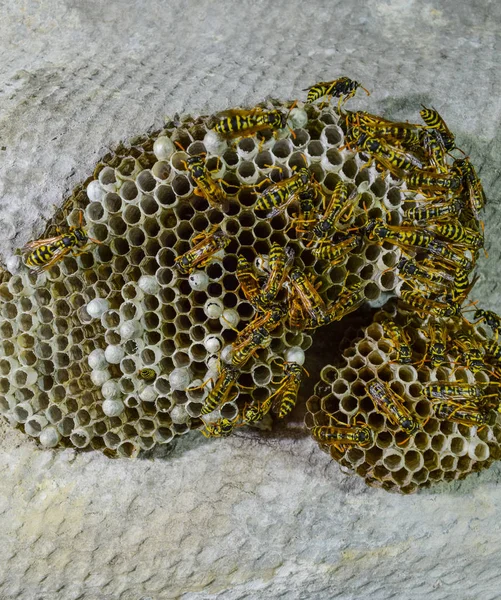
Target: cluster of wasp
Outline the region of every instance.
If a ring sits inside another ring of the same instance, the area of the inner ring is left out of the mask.
[[[362,185],[354,185],[340,178],[329,192],[318,180],[314,165],[305,158],[288,173],[276,165],[270,165],[269,175],[257,182],[233,187],[225,180],[214,177],[209,165],[215,161],[202,154],[191,155],[184,164],[194,187],[194,193],[207,201],[210,210],[222,213],[222,221],[190,239],[191,248],[174,259],[179,274],[190,276],[222,256],[233,239],[224,227],[228,201],[245,187],[256,198],[252,206],[258,219],[271,221],[280,215],[287,215],[288,237],[329,271],[368,244],[394,248],[400,258],[387,269],[400,279],[395,291],[400,309],[411,311],[422,320],[422,329],[429,342],[428,359],[433,366],[446,361],[464,362],[471,371],[487,362],[494,369],[501,356],[496,340],[481,343],[473,330],[454,337],[453,349],[447,345],[451,335],[451,320],[466,322],[461,309],[475,281],[469,279],[483,245],[483,230],[478,214],[486,202],[482,186],[471,162],[456,146],[454,137],[437,111],[424,106],[420,113],[424,124],[391,121],[364,111],[346,111],[345,104],[362,86],[358,82],[343,77],[310,87],[304,106],[328,106],[334,97],[338,100],[335,111],[344,136],[344,149],[354,154],[362,170],[375,166],[381,177],[393,180],[403,196],[402,211],[365,211]],[[272,242],[266,255],[259,255],[253,263],[241,253],[235,269],[240,293],[252,306],[256,314],[242,330],[235,329],[236,339],[221,353],[217,375],[198,387],[209,389],[201,407],[204,435],[214,437],[228,436],[236,427],[256,423],[273,409],[280,418],[287,416],[294,406],[304,374],[304,354],[290,352],[284,357],[282,377],[268,398],[241,406],[236,417],[229,419],[216,412],[238,395],[241,369],[262,350],[269,347],[276,329],[311,332],[344,318],[368,300],[364,282],[347,277],[335,299],[326,299],[314,274],[306,269],[291,246]],[[210,133],[232,146],[246,137],[254,137],[260,148],[270,136],[295,137],[291,124],[297,101],[283,108],[228,111],[215,122]],[[89,237],[81,223],[53,238],[31,242],[23,248],[25,266],[38,271],[48,269],[68,254],[77,255],[97,240]],[[377,379],[367,383],[365,393],[379,410],[410,437],[422,426],[388,384]],[[471,423],[479,424],[481,410],[464,385],[438,390],[436,413],[440,418],[468,422],[464,413],[469,411]],[[339,424],[313,427],[312,434],[318,441],[344,449],[351,445],[366,446],[374,439],[369,425]],[[406,328],[389,319],[382,326],[396,353],[395,361],[406,365],[417,360]],[[499,317],[492,312],[477,310],[474,316],[499,331]],[[157,376],[154,369],[142,369],[137,375],[149,382]]]

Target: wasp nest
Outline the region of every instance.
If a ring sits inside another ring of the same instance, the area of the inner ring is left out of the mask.
[[[218,374],[218,362],[243,326],[249,323],[255,311],[242,294],[235,273],[239,254],[252,261],[259,255],[266,255],[274,242],[294,251],[294,265],[318,277],[320,292],[327,302],[334,300],[344,285],[362,281],[367,299],[373,301],[396,286],[396,277],[386,270],[397,263],[397,252],[365,241],[333,268],[315,257],[307,244],[300,241],[291,221],[298,208],[295,204],[271,219],[255,213],[256,184],[267,178],[274,182],[290,176],[293,169],[309,165],[324,193],[330,194],[342,179],[351,191],[360,191],[359,203],[343,227],[350,229],[364,210],[375,218],[399,208],[401,200],[398,186],[380,176],[373,167],[362,170],[362,159],[344,146],[344,137],[337,112],[308,105],[291,110],[289,125],[278,140],[271,135],[248,137],[233,146],[214,135],[210,117],[168,123],[165,129],[121,147],[101,160],[92,177],[74,191],[41,237],[48,238],[79,224],[81,210],[86,233],[97,241],[79,255],[68,254],[48,270],[36,273],[11,257],[0,288],[1,308],[0,412],[10,422],[49,447],[61,445],[97,449],[129,457],[203,425],[199,417],[208,386],[192,389]],[[274,391],[273,378],[283,376],[282,366],[272,359],[285,359],[288,348],[296,353],[311,346],[311,336],[281,324],[272,334],[273,341],[240,370],[238,396],[221,408],[221,415],[232,420],[244,404],[263,401]],[[190,239],[217,224],[232,240],[207,266],[185,276],[176,267],[176,259],[191,248]],[[196,191],[186,163],[189,157],[202,154],[214,178],[225,182],[228,200],[222,207],[212,207]]]
[[[454,480],[489,467],[493,461],[501,459],[501,427],[497,418],[497,387],[491,384],[489,366],[468,364],[463,346],[453,343],[463,334],[485,345],[485,330],[467,323],[463,318],[451,318],[441,324],[431,319],[425,322],[409,312],[391,306],[376,313],[372,324],[361,330],[349,341],[337,363],[323,368],[313,396],[307,402],[306,426],[312,432],[314,427],[369,426],[372,436],[368,443],[351,447],[319,441],[319,446],[349,471],[360,475],[370,485],[408,494],[437,482]],[[398,397],[407,413],[413,416],[418,428],[410,436],[378,407],[367,391],[373,381],[379,381]],[[409,359],[404,361],[389,327],[389,323],[398,327],[408,343],[411,351]],[[446,340],[443,348],[435,347],[446,359],[441,364],[433,357],[432,344],[439,344]],[[436,335],[442,325],[444,329],[443,339]]]

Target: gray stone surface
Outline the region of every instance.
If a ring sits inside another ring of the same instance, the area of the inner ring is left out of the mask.
[[[175,447],[136,461],[109,460],[99,454],[39,450],[30,440],[1,424],[0,433],[0,598],[28,600],[229,600],[262,598],[307,599],[499,599],[501,579],[497,561],[501,548],[499,517],[501,467],[496,466],[459,484],[441,485],[409,498],[366,488],[359,478],[345,476],[296,426],[263,436],[242,432],[230,440],[208,441],[195,434],[182,438]],[[0,251],[2,258],[42,231],[44,222],[71,188],[90,173],[99,156],[116,143],[161,124],[163,118],[176,112],[207,113],[238,104],[253,104],[268,95],[292,99],[313,82],[347,73],[373,91],[368,100],[361,94],[355,105],[396,118],[416,120],[420,102],[434,105],[443,114],[460,145],[478,166],[490,201],[484,216],[490,256],[481,262],[475,295],[489,308],[497,309],[500,213],[498,197],[501,104],[500,47],[501,4],[494,2],[440,0],[432,3],[415,0],[227,2],[191,1],[113,2],[53,0],[39,1],[4,1],[0,19]]]

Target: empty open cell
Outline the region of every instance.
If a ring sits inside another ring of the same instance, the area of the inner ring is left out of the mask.
[[[368,424],[373,430],[377,432],[381,432],[385,426],[385,419],[382,414],[375,412],[371,412],[368,417]],[[388,434],[391,435],[391,434],[388,430]]]
[[[375,439],[375,442],[378,447],[383,449],[387,448],[392,445],[393,445],[394,441],[394,439],[391,433],[387,431],[380,431],[377,435]]]

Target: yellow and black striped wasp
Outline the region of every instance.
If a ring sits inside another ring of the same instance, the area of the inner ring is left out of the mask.
[[[484,243],[484,238],[483,233],[479,232],[467,227],[456,221],[455,222],[439,223],[434,223],[430,229],[440,237],[444,238],[448,241],[468,248],[472,250],[477,250],[483,247]]]
[[[404,178],[409,188],[432,191],[455,191],[459,189],[461,185],[461,179],[457,175],[448,173],[434,173],[427,171],[415,170],[405,175]]]
[[[438,289],[449,288],[453,284],[454,276],[445,270],[438,269],[425,263],[417,263],[415,260],[402,257],[397,265],[398,272],[398,276],[405,280],[416,281],[428,287],[433,287],[438,286]]]
[[[431,314],[437,317],[446,317],[459,316],[461,313],[461,308],[459,304],[448,303],[435,300],[428,297],[424,292],[411,290],[405,289],[407,290],[401,290],[401,295],[400,300],[405,304],[413,308],[417,314],[422,316],[422,319]]]
[[[294,257],[294,252],[289,248],[284,248],[274,241],[269,251],[268,260],[269,275],[267,280],[258,296],[258,303],[263,306],[267,306],[274,301],[284,282],[291,267]]]
[[[298,267],[293,267],[290,271],[287,278],[289,285],[289,304],[290,308],[289,319],[290,326],[293,328],[304,327],[305,319],[314,323],[320,322],[326,311],[326,306],[310,277]]]
[[[308,103],[312,103],[321,98],[327,96],[327,103],[329,103],[332,97],[339,98],[338,105],[338,109],[351,98],[354,96],[358,88],[363,89],[368,96],[371,93],[359,83],[345,76],[329,82],[320,82],[311,87],[302,91],[308,91],[307,100]]]
[[[89,237],[82,226],[83,222],[83,213],[79,212],[79,224],[77,227],[71,226],[68,232],[64,233],[60,233],[56,236],[51,238],[41,239],[29,242],[21,248],[24,264],[35,272],[39,272],[50,269],[54,265],[70,253],[75,257],[83,253],[85,248],[90,242],[98,244],[102,244],[102,242]]]
[[[226,199],[226,196],[223,190],[212,177],[208,169],[202,156],[199,155],[188,158],[186,162],[186,165],[197,187],[194,189],[194,193],[199,196],[204,197],[212,207],[221,207]]]
[[[465,256],[463,250],[456,247],[449,243],[442,240],[435,239],[430,242],[427,247],[427,251],[432,255],[439,258],[442,262],[447,263],[455,269],[461,267],[470,272],[474,265],[471,260]]]
[[[301,167],[290,177],[273,184],[267,188],[264,192],[258,195],[255,207],[255,210],[270,210],[269,216],[271,217],[277,214],[291,202],[298,197],[298,195],[305,191],[311,186],[317,185],[314,181],[312,172],[306,167]]]
[[[446,356],[448,333],[445,324],[442,319],[437,319],[436,321],[429,324],[428,329],[429,345],[427,349],[430,364],[432,368],[438,368],[443,365],[448,363]],[[425,362],[427,357],[425,356],[423,363]]]
[[[286,113],[276,109],[267,111],[260,108],[256,108],[248,110],[242,109],[232,109],[222,113],[222,117],[219,121],[212,129],[223,138],[232,138],[250,136],[258,132],[268,129],[275,131],[287,128],[287,123],[290,112],[295,105],[295,102]]]
[[[241,425],[250,425],[255,424],[263,420],[270,410],[272,405],[272,397],[271,396],[261,402],[246,404],[241,412]]]
[[[218,377],[204,402],[200,414],[203,415],[208,414],[225,404],[235,399],[238,394],[238,390],[234,395],[230,395],[239,375],[239,370],[230,365],[225,365],[221,370]],[[195,388],[189,388],[190,390],[202,388],[208,383],[208,381]]]
[[[334,243],[328,242],[320,243],[312,252],[315,257],[319,259],[328,261],[331,267],[339,264],[344,261],[350,251],[360,245],[360,238],[356,235],[351,235]]]
[[[410,412],[404,405],[404,400],[397,394],[385,383],[378,380],[374,380],[366,385],[366,389],[367,393],[374,403],[376,408],[385,414],[391,422],[410,436],[418,432],[421,428],[418,420],[413,417]]]
[[[255,274],[251,264],[243,255],[239,255],[237,261],[236,275],[240,285],[240,287],[245,297],[255,308],[259,308],[260,306],[259,298],[261,293],[261,290],[258,279]]]
[[[447,153],[441,135],[435,130],[422,130],[419,136],[419,140],[428,162],[435,172],[443,174],[448,173],[449,169],[445,159]]]
[[[472,336],[464,332],[458,332],[454,335],[453,346],[457,351],[457,362],[463,365],[473,373],[477,373],[483,371],[488,370],[488,365],[486,365],[483,359],[483,350],[479,342]]]
[[[381,244],[386,241],[398,246],[405,248],[409,246],[423,248],[427,248],[435,238],[434,234],[424,228],[403,226],[390,226],[379,219],[373,219],[366,225],[364,229],[366,237],[370,240]]]
[[[373,440],[373,434],[372,430],[369,426],[364,424],[352,426],[340,423],[340,426],[316,426],[311,429],[311,433],[314,439],[320,443],[336,447],[340,452],[344,452],[348,447],[355,446],[365,447],[371,444]]]
[[[383,168],[389,171],[398,177],[403,177],[405,173],[423,169],[423,163],[414,155],[409,152],[404,151],[391,146],[382,140],[363,133],[356,142],[357,149],[363,152],[367,152],[374,159],[381,164]]]
[[[476,220],[478,220],[478,212],[486,205],[486,197],[483,187],[474,167],[468,157],[455,160],[452,168],[454,172],[458,174],[464,189],[469,200],[470,206]]]
[[[432,383],[427,385],[426,390],[426,394],[429,399],[438,399],[443,400],[451,398],[464,398],[473,403],[477,403],[482,400],[483,393],[482,389],[477,385],[473,385],[462,382],[451,382],[447,383]]]
[[[436,110],[432,108],[428,108],[422,105],[422,109],[420,112],[421,117],[428,127],[430,129],[436,133],[441,143],[446,151],[450,151],[456,148],[454,135],[451,133],[444,120]]]
[[[313,329],[340,320],[361,306],[366,300],[364,288],[364,282],[361,281],[344,288],[340,293],[333,304],[329,306],[326,312],[320,315],[319,319],[314,320],[310,318],[306,324],[306,329]]]
[[[330,237],[335,231],[340,220],[347,222],[352,214],[354,202],[357,200],[358,194],[356,187],[349,195],[347,186],[343,181],[339,181],[334,190],[324,213],[313,227],[311,231],[312,241],[318,241]]]
[[[443,402],[435,404],[435,414],[438,418],[458,423],[468,427],[477,426],[483,426],[487,424],[489,420],[489,412],[483,411],[473,407],[465,406],[452,402]]]
[[[492,329],[495,335],[495,339],[497,340],[501,331],[501,317],[494,312],[489,310],[477,309],[474,314],[475,323],[479,323],[484,322]]]
[[[137,373],[138,378],[149,382],[153,381],[156,379],[157,375],[155,370],[151,368],[141,368]]]
[[[404,213],[404,221],[421,222],[429,223],[438,220],[442,220],[448,217],[457,217],[464,205],[464,200],[459,197],[448,202],[440,203],[435,203],[422,207],[418,206],[407,209]]]
[[[208,264],[216,253],[227,247],[230,242],[230,237],[220,230],[218,225],[215,225],[206,231],[196,235],[191,239],[191,243],[194,244],[193,248],[175,259],[175,264],[181,273],[185,274],[189,274],[198,267],[199,268]]]
[[[347,137],[354,141],[360,137],[363,133],[375,138],[382,138],[382,140],[407,150],[412,150],[418,146],[420,141],[418,131],[420,126],[405,122],[394,122],[364,111],[358,111],[354,112],[346,111],[345,118]]]
[[[470,270],[464,269],[463,267],[457,266],[455,273],[454,278],[450,292],[446,297],[449,300],[454,303],[462,304],[475,284],[479,277],[476,275],[470,283],[469,278]]]
[[[391,341],[396,353],[395,362],[403,364],[412,364],[412,352],[409,339],[403,327],[401,327],[390,318],[387,318],[380,323],[386,336]]]
[[[295,405],[304,373],[308,374],[304,367],[298,363],[294,362],[284,362],[283,367],[284,375],[283,379],[279,382],[279,387],[269,398],[274,398],[274,406],[279,418],[283,418],[291,412]]]
[[[268,346],[271,342],[271,332],[278,326],[285,316],[285,308],[277,304],[269,309],[262,315],[255,318],[239,333],[237,338],[232,345],[233,353],[231,362],[234,367],[242,367],[248,359],[260,349]]]
[[[228,437],[232,433],[236,423],[236,420],[230,420],[223,417],[212,423],[206,423],[204,428],[200,431],[205,437]]]

